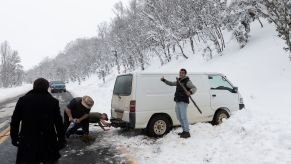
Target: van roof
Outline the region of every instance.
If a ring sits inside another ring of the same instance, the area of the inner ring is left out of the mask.
[[[120,74],[121,75],[130,75],[128,74],[137,75],[170,75],[168,74],[174,75],[178,75],[178,73],[176,72],[132,72],[134,73]],[[188,72],[187,75],[189,74],[204,75],[218,75],[216,74],[224,76],[224,74],[216,72]]]

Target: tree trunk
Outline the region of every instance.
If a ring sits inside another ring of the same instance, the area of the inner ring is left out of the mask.
[[[167,54],[166,47],[165,45],[162,45],[163,52],[168,63],[169,61],[170,63],[170,60]]]
[[[117,51],[115,49],[114,54],[116,61],[117,69],[119,75],[120,73],[120,65],[118,61]]]
[[[180,49],[182,54],[184,58],[188,59],[188,58],[185,54],[182,47],[177,40],[177,44]]]
[[[144,58],[142,54],[141,56],[141,70],[145,70],[144,63]]]
[[[162,67],[163,64],[164,66],[164,62],[161,56],[157,51],[158,50],[154,49],[155,54],[157,55],[160,61]]]
[[[288,33],[287,34],[288,30],[285,35],[286,39],[286,42],[289,49],[289,57],[291,61],[291,43],[290,39],[291,39],[289,34]]]
[[[258,18],[257,18],[262,28],[263,28],[263,25],[260,19]]]
[[[194,46],[194,42],[192,37],[190,37],[191,51],[192,49],[193,54],[195,54]]]
[[[210,30],[209,29],[209,34],[210,34],[212,38],[210,40],[215,44],[216,48],[218,51],[218,52],[222,52],[222,49],[220,44],[215,34]]]
[[[140,50],[137,50],[137,51],[139,55],[139,61],[141,65],[141,70],[145,70],[144,64],[145,65],[144,57]]]
[[[170,62],[171,60],[171,56],[170,49],[170,45],[167,45],[167,49],[169,60]]]
[[[218,28],[218,32],[220,36],[222,47],[225,48],[225,43],[224,38],[222,32],[220,28]]]

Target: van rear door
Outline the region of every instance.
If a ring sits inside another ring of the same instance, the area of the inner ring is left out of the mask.
[[[132,87],[133,75],[131,74],[125,74],[127,75],[123,75],[117,76],[114,87],[111,105],[111,117],[113,118],[120,119],[124,121],[129,121],[129,108],[131,99],[132,91]]]

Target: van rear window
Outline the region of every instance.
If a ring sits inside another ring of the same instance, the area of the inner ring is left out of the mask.
[[[123,76],[118,76],[116,80],[113,93],[114,95],[127,96],[131,94],[132,86],[132,75],[121,75]]]

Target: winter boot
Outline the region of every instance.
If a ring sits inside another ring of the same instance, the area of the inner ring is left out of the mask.
[[[190,133],[189,132],[185,132],[181,134],[180,137],[181,138],[189,138],[190,137]]]
[[[178,134],[179,136],[187,132],[183,131],[183,132],[179,132]]]
[[[65,133],[66,138],[70,138],[71,133],[68,131]]]

